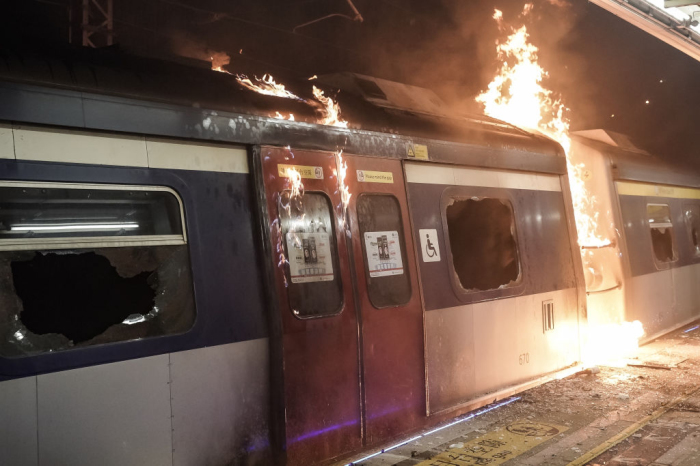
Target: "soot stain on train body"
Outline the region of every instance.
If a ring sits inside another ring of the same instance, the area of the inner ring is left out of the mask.
[[[152,247],[99,248],[65,251],[16,251],[0,253],[0,324],[5,330],[0,337],[0,357],[13,357],[121,341],[126,341],[161,335],[183,333],[193,326],[195,318],[195,308],[190,275],[189,255],[185,246],[160,246]]]

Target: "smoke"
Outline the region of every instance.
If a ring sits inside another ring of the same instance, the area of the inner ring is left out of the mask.
[[[502,57],[497,56],[497,42],[503,42],[508,35],[525,26],[529,35],[529,42],[538,48],[538,61],[547,73],[543,80],[543,87],[553,90],[553,99],[561,99],[567,107],[571,108],[578,102],[573,93],[585,92],[584,86],[576,82],[578,77],[569,70],[585,67],[585,61],[566,50],[567,41],[576,25],[575,16],[571,14],[575,7],[563,1],[552,2],[548,0],[526,3],[519,1],[504,1],[500,19],[486,26],[490,41],[481,41],[479,51],[484,66],[480,71],[479,79],[481,90],[486,90],[485,86],[494,76],[501,65]],[[568,115],[575,126],[577,117],[574,111]]]
[[[210,54],[213,69],[220,70],[224,66],[228,65],[231,60],[230,56],[224,52],[211,52],[211,56]]]
[[[481,113],[483,108],[473,99],[486,89],[499,67],[495,43],[506,38],[511,27],[527,26],[531,43],[538,47],[539,64],[549,73],[542,83],[566,104],[572,130],[602,128],[627,134],[639,146],[659,155],[674,154],[680,159],[698,153],[693,140],[695,108],[700,107],[700,93],[693,92],[700,77],[700,65],[648,34],[588,2],[569,0],[496,0],[489,2],[443,0],[430,2],[415,0],[353,0],[366,21],[362,23],[332,18],[312,24],[293,34],[293,27],[319,17],[318,4],[263,0],[256,2],[233,2],[225,7],[227,17],[185,9],[165,8],[158,2],[149,2],[153,11],[146,12],[137,0],[124,0],[126,6],[118,11],[134,13],[128,22],[142,21],[145,29],[158,28],[149,40],[146,29],[117,30],[122,44],[130,38],[133,45],[167,42],[168,52],[209,62],[219,51],[234,58],[227,68],[231,72],[296,76],[300,78],[344,71],[355,72],[432,89],[457,112]],[[493,17],[496,8],[503,13],[500,25]],[[195,0],[181,0],[181,3],[196,4]]]
[[[173,30],[168,36],[169,42],[169,46],[171,53],[184,57],[211,62],[213,67],[222,67],[230,64],[231,58],[226,52],[208,46],[205,41],[198,37],[181,30]]]
[[[373,53],[370,65],[372,75],[432,89],[452,106],[454,112],[482,114],[482,107],[474,101],[475,97],[487,87],[500,65],[496,52],[496,42],[511,33],[511,28],[526,25],[532,41],[540,50],[539,59],[544,68],[551,71],[544,84],[567,102],[570,92],[585,93],[585,85],[574,84],[575,78],[569,70],[579,71],[585,68],[585,63],[567,50],[568,36],[576,24],[581,7],[567,3],[563,0],[500,0],[496,2],[456,2],[445,0],[430,12],[427,19],[418,17],[387,20],[386,31],[379,40],[375,37],[372,44],[362,44]]]

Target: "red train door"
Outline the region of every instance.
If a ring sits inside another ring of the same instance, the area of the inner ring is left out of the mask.
[[[275,277],[281,322],[287,459],[291,465],[309,465],[360,448],[361,440],[360,378],[358,355],[358,326],[345,235],[338,221],[342,212],[337,176],[336,154],[325,152],[293,150],[275,147],[262,147],[262,166],[270,223],[271,247],[277,267]],[[300,176],[304,191],[297,194],[291,180]]]
[[[401,161],[357,156],[346,156],[347,168],[346,181],[352,194],[349,208],[352,232],[352,245],[357,281],[361,324],[362,366],[365,433],[367,445],[389,440],[418,426],[425,415],[425,378],[423,340],[423,317]]]

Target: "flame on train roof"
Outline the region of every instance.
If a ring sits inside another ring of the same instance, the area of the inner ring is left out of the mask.
[[[277,82],[270,74],[266,74],[261,78],[255,77],[251,78],[243,74],[234,74],[222,68],[230,62],[228,55],[221,53],[211,55],[212,70],[228,74],[235,76],[236,81],[243,87],[249,90],[265,95],[301,101],[311,106],[319,113],[319,117],[316,123],[324,125],[347,128],[348,122],[340,118],[341,109],[338,103],[332,98],[328,96],[320,89],[312,85],[313,99],[307,100],[300,97],[286,89],[285,85]],[[291,114],[285,116],[277,110],[272,117],[274,118],[295,121],[295,115]],[[315,78],[314,75],[310,80]]]
[[[254,77],[252,81],[248,76],[240,74],[242,75],[235,75],[237,82],[248,89],[261,94],[297,100],[304,100],[287,90],[283,84],[277,83],[271,75],[266,74],[261,78]]]
[[[527,27],[514,28],[504,23],[502,11],[496,10],[493,17],[501,31],[508,31],[508,37],[503,41],[496,42],[497,55],[501,63],[497,73],[487,87],[475,100],[482,104],[487,115],[524,128],[541,132],[560,143],[566,154],[569,181],[577,231],[584,267],[592,267],[590,260],[591,251],[585,248],[616,247],[611,241],[598,233],[598,211],[595,197],[587,190],[583,176],[585,168],[583,164],[574,164],[570,158],[571,140],[569,134],[569,121],[565,114],[568,110],[560,99],[542,84],[547,73],[538,62],[538,48],[530,42]],[[583,344],[582,358],[586,364],[595,364],[627,356],[637,347],[639,338],[645,333],[639,321],[590,326],[586,340]],[[527,16],[533,8],[531,4],[526,4],[521,17]]]
[[[571,149],[571,140],[569,134],[569,121],[565,114],[567,109],[560,99],[554,97],[553,92],[543,86],[543,79],[548,75],[538,62],[538,48],[529,42],[528,27],[524,25],[517,29],[509,27],[510,33],[506,40],[497,44],[497,53],[501,63],[498,72],[489,84],[487,89],[475,99],[484,106],[484,112],[488,115],[520,127],[538,131],[550,137],[560,143],[566,152],[579,242],[582,246],[602,246],[610,244],[610,240],[599,235],[597,231],[598,214],[595,208],[595,200],[586,189],[581,174],[583,166],[573,164],[568,156]],[[493,17],[500,27],[503,23],[502,13],[497,10]]]

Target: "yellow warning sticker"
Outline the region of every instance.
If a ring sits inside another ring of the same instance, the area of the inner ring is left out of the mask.
[[[407,155],[408,157],[423,160],[429,160],[428,153],[428,149],[426,145],[419,144],[415,144],[411,142],[406,144]]]
[[[429,159],[428,154],[428,149],[427,145],[418,144],[414,144],[414,148],[415,156],[416,159],[427,160]]]
[[[406,146],[407,154],[408,157],[415,158],[415,154],[414,147],[413,143],[409,142]]]
[[[289,170],[296,170],[300,174],[301,178],[306,179],[323,179],[323,167],[291,165],[278,164],[278,177],[290,177]]]
[[[393,183],[393,173],[391,172],[374,171],[364,170],[357,170],[357,178],[358,182],[381,183]]]
[[[502,464],[524,453],[538,445],[567,430],[569,428],[548,423],[525,421],[518,421],[497,429],[485,435],[463,444],[458,444],[441,454],[431,459],[421,462],[416,466],[467,466],[484,465],[493,466]]]

